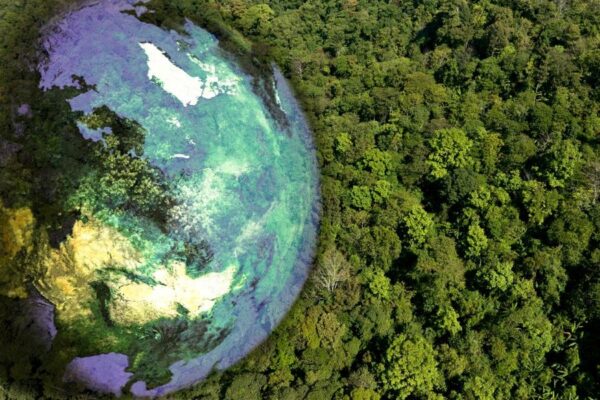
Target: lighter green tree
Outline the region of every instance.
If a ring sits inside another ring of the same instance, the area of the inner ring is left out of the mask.
[[[478,224],[474,223],[469,226],[466,238],[466,256],[471,258],[475,258],[480,256],[483,251],[488,247],[488,240],[484,231]]]
[[[412,396],[417,397],[426,397],[431,396],[442,381],[442,376],[438,368],[438,364],[435,358],[435,352],[431,344],[422,336],[409,337],[405,334],[401,334],[395,338],[385,354],[385,362],[383,366],[383,379],[386,389],[396,393],[398,399],[405,399]]]
[[[431,233],[434,225],[433,217],[428,213],[419,204],[410,210],[403,218],[402,221],[404,224],[409,245],[413,250],[422,247]]]
[[[431,174],[433,178],[438,179],[445,177],[450,169],[467,167],[471,162],[469,155],[470,150],[472,146],[472,142],[463,130],[458,128],[450,128],[437,130],[433,133],[433,137],[428,141],[432,151],[428,156],[427,163],[431,169]]]

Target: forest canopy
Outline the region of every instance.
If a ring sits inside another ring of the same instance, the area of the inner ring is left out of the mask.
[[[356,0],[275,0],[265,3],[243,0],[152,0],[145,6],[155,12],[145,17],[168,29],[177,28],[186,17],[212,30],[230,50],[250,54],[255,63],[276,62],[296,89],[313,128],[321,171],[322,217],[319,248],[312,274],[298,302],[271,338],[238,365],[181,394],[181,398],[209,399],[362,400],[395,399],[590,399],[600,397],[600,12],[599,0],[481,0],[388,1]],[[5,206],[17,210],[30,198],[36,199],[34,219],[49,222],[56,211],[44,205],[43,191],[52,185],[58,192],[71,181],[57,176],[36,177],[31,166],[53,162],[47,142],[27,144],[31,159],[22,156],[15,113],[18,106],[35,96],[38,76],[28,67],[37,55],[30,51],[44,23],[68,1],[0,1],[0,193]],[[14,398],[15,394],[61,398],[47,386],[31,386],[22,371],[34,366],[15,363],[11,369],[0,369],[0,398]],[[22,213],[12,227],[30,223],[33,217]],[[10,220],[0,202],[0,224]],[[47,129],[64,129],[56,117]],[[44,104],[39,109],[55,112],[56,104]]]

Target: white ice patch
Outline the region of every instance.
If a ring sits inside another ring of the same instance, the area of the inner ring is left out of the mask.
[[[140,47],[144,50],[148,58],[148,78],[157,80],[165,91],[173,95],[186,107],[189,105],[196,105],[200,98],[211,99],[222,93],[232,93],[234,90],[239,80],[235,75],[229,76],[221,80],[215,66],[201,62],[197,57],[188,54],[189,59],[197,65],[206,75],[205,81],[198,77],[191,76],[172,62],[163,51],[151,43],[139,43]],[[179,121],[172,124],[180,128]],[[168,122],[172,123],[171,119]]]
[[[181,123],[177,117],[173,116],[167,119],[167,121],[168,123],[177,128],[181,128]]]
[[[149,79],[156,79],[160,82],[163,89],[173,95],[185,106],[192,105],[196,105],[198,100],[203,95],[202,81],[197,77],[193,77],[172,63],[164,53],[152,43],[140,43],[139,45],[145,52],[148,57],[148,65],[149,69],[148,74]]]

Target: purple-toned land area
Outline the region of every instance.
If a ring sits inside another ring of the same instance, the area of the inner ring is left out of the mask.
[[[54,317],[55,307],[50,303],[34,289],[32,289],[29,297],[20,301],[21,327],[22,325],[21,336],[29,338],[33,340],[30,344],[41,351],[48,352],[57,333],[57,329],[54,322]]]
[[[116,353],[110,353],[88,357],[76,358],[67,366],[64,378],[65,382],[78,382],[86,385],[90,389],[100,393],[112,394],[118,397],[122,395],[122,387],[128,382],[133,373],[125,372],[129,365],[128,357],[124,355]]]
[[[93,129],[90,128],[86,125],[82,123],[78,123],[79,130],[82,135],[86,140],[90,140],[94,142],[103,141],[103,136],[107,134],[111,134],[112,132],[111,128],[107,128]]]
[[[19,116],[31,116],[31,108],[29,104],[22,104],[18,107],[17,112]]]

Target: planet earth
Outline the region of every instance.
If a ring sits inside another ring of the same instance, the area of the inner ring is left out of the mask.
[[[275,66],[258,76],[243,68],[234,56],[221,48],[217,37],[188,20],[178,30],[167,30],[145,20],[152,11],[126,0],[87,1],[56,18],[43,33],[44,60],[39,64],[40,88],[49,99],[67,110],[66,125],[70,124],[77,133],[58,147],[51,139],[46,148],[58,157],[64,146],[80,145],[78,178],[61,204],[62,231],[41,231],[37,215],[28,206],[16,207],[0,203],[0,218],[4,222],[3,251],[0,261],[0,295],[9,298],[27,334],[35,336],[45,369],[54,373],[59,381],[103,394],[154,397],[172,393],[202,381],[212,370],[230,367],[268,337],[296,299],[309,272],[317,231],[319,194],[315,154],[309,128],[286,80]],[[39,118],[35,105],[21,104],[17,116],[23,120]],[[57,124],[55,138],[64,127]]]

